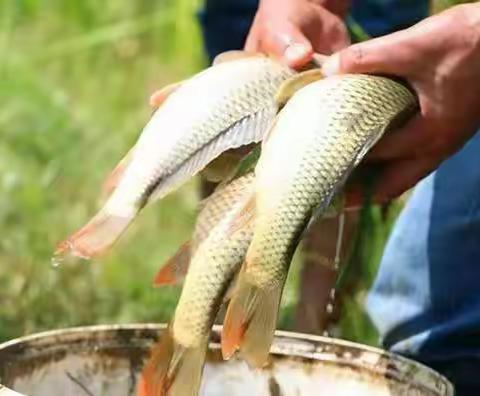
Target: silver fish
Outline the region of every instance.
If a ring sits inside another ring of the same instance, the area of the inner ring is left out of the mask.
[[[281,112],[264,143],[260,159],[255,170],[255,203],[256,217],[253,238],[226,314],[222,337],[222,350],[225,358],[230,357],[239,347],[242,354],[251,365],[259,367],[266,363],[276,324],[280,300],[292,257],[302,235],[312,218],[322,215],[332,199],[340,190],[348,176],[372,146],[392,124],[410,117],[417,110],[417,100],[410,90],[403,85],[389,78],[363,75],[342,75],[324,79],[314,82],[299,90],[287,103]]]
[[[240,54],[236,52],[221,55],[213,66],[177,85],[170,86],[165,89],[163,102],[143,131],[135,146],[114,172],[112,183],[108,183],[113,192],[97,215],[82,228],[58,246],[55,254],[62,255],[68,253],[85,258],[97,256],[107,250],[120,236],[145,205],[165,196],[201,170],[214,159],[227,150],[260,141],[278,111],[275,94],[281,84],[294,73],[291,69],[263,55]]]
[[[211,214],[202,219],[210,224],[212,217],[217,221],[193,253],[180,298],[172,322],[160,341],[152,350],[150,358],[143,371],[141,384],[142,394],[150,396],[165,395],[177,396],[196,395],[200,385],[203,366],[211,328],[223,301],[226,292],[239,268],[242,263],[253,235],[253,218],[250,211],[245,209],[246,203],[250,202],[253,191],[253,172],[235,180],[213,196],[216,209],[207,211]],[[231,204],[227,211],[222,207],[224,203]],[[242,218],[241,213],[247,214]],[[218,206],[219,201],[224,202]],[[218,218],[220,211],[222,216]]]

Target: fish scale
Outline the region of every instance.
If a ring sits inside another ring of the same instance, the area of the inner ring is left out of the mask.
[[[249,230],[241,230],[236,233],[226,240],[225,235],[226,230],[223,225],[215,228],[197,251],[189,269],[181,296],[177,306],[173,323],[173,337],[181,345],[187,347],[195,347],[204,341],[211,328],[224,292],[229,285],[234,274],[242,262],[251,240],[253,227]],[[227,216],[224,222],[226,225],[231,217]]]
[[[254,173],[250,172],[233,180],[229,183],[221,186],[207,199],[200,213],[194,230],[192,256],[180,298],[177,305],[173,319],[161,340],[152,350],[150,358],[144,368],[141,381],[148,390],[147,395],[168,394],[173,396],[194,395],[198,392],[210,331],[227,290],[242,263],[253,235],[253,222],[251,217],[246,217],[239,228],[231,227],[253,195]]]
[[[183,184],[226,151],[261,141],[278,110],[275,94],[283,82],[296,73],[292,70],[267,56],[242,54],[242,58],[216,64],[179,84],[170,86],[163,102],[155,112],[121,166],[117,167],[115,187],[103,207],[84,227],[59,244],[55,254],[62,255],[69,253],[86,258],[97,257],[111,247],[146,205],[162,198]]]
[[[288,166],[296,166],[297,170],[275,209],[275,213],[263,214],[261,204],[259,206],[259,215],[267,223],[261,230],[268,230],[270,223],[279,234],[275,240],[279,249],[271,249],[272,233],[265,235],[256,232],[250,252],[254,252],[260,257],[248,260],[252,265],[247,266],[247,272],[258,286],[264,287],[274,280],[269,278],[274,272],[276,277],[284,278],[291,245],[296,240],[291,236],[302,231],[312,212],[316,206],[325,207],[357,160],[363,148],[375,142],[386,125],[400,112],[415,108],[415,98],[407,88],[387,78],[367,76],[342,76],[327,79],[311,84],[296,94],[281,113],[270,140],[281,139],[282,144],[287,145],[294,134],[281,130],[282,121],[288,117],[299,119],[302,114],[310,110],[310,124],[304,130],[310,129],[303,136],[303,152],[291,153],[292,159]],[[266,177],[271,178],[273,167],[281,166],[278,155],[273,155],[270,161],[269,140],[257,168],[257,189],[262,190],[262,178]],[[318,107],[316,112],[311,109],[313,105]],[[269,254],[262,254],[266,250]]]
[[[227,358],[239,347],[246,360],[255,367],[265,364],[275,328],[281,295],[293,254],[302,235],[313,217],[321,215],[341,188],[349,174],[371,147],[394,121],[411,116],[418,108],[417,100],[410,90],[400,83],[385,77],[362,75],[340,75],[316,81],[299,90],[286,104],[280,113],[262,148],[262,154],[255,169],[256,217],[252,242],[248,250],[245,263],[227,311],[222,338],[222,351]]]

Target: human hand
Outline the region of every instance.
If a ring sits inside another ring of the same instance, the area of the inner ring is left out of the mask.
[[[330,54],[345,47],[350,43],[346,27],[342,20],[348,10],[349,0],[261,0],[258,10],[245,45],[245,50],[253,52],[263,52],[278,57],[291,67],[296,68],[303,66],[311,60],[314,52],[325,54]]]
[[[480,85],[480,4],[469,4],[455,7],[425,20],[409,29],[352,46],[330,57],[323,66],[323,72],[327,75],[339,73],[365,73],[394,75],[406,79],[417,93],[420,105],[420,113],[404,127],[383,137],[368,156],[367,161],[381,165],[382,171],[374,192],[374,199],[378,202],[384,202],[396,197],[413,186],[421,179],[438,167],[442,161],[461,148],[480,126],[480,98],[478,94]],[[360,199],[354,190],[351,195],[351,200]]]

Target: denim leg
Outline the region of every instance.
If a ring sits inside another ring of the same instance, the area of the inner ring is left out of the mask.
[[[211,62],[217,54],[230,50],[235,50],[243,48],[250,27],[253,21],[258,4],[258,0],[207,0],[203,9],[199,15],[205,44],[205,48]]]
[[[439,169],[421,182],[415,190],[399,218],[387,245],[376,280],[367,300],[367,309],[381,336],[384,346],[394,351],[411,357],[441,371],[455,383],[470,390],[463,393],[480,395],[480,378],[478,374],[480,366],[480,132],[461,151],[442,164]]]

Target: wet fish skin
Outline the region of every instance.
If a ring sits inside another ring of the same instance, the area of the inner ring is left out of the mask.
[[[410,90],[401,84],[388,78],[363,75],[343,75],[324,79],[310,84],[296,93],[279,114],[275,124],[264,143],[260,159],[256,167],[255,200],[257,218],[255,222],[254,235],[225,318],[222,340],[222,352],[227,359],[238,347],[251,366],[262,366],[266,361],[276,324],[279,304],[292,256],[304,231],[312,218],[320,216],[343,185],[349,174],[373,145],[392,124],[400,119],[406,119],[417,111],[417,100]]]
[[[216,223],[194,252],[175,313],[174,317],[162,339],[153,349],[151,357],[143,371],[142,384],[147,396],[168,394],[173,396],[196,395],[198,391],[210,332],[216,316],[222,304],[224,296],[244,258],[253,235],[253,217],[248,215],[240,221],[238,219],[239,213],[243,213],[245,204],[251,201],[253,190],[253,172],[235,180],[228,186],[214,195],[214,204],[200,220],[210,222],[214,219]],[[228,210],[223,209],[227,202],[231,203]],[[224,191],[223,198],[218,198]],[[205,209],[209,208],[207,202]],[[220,211],[222,216],[218,218]]]
[[[217,64],[174,87],[168,87],[168,94],[143,131],[128,159],[116,173],[113,192],[101,210],[88,224],[59,245],[56,253],[60,255],[68,253],[85,258],[95,257],[106,251],[120,236],[145,205],[165,196],[201,170],[224,151],[262,140],[264,133],[275,116],[278,109],[274,96],[279,86],[295,72],[266,56],[256,55]]]

